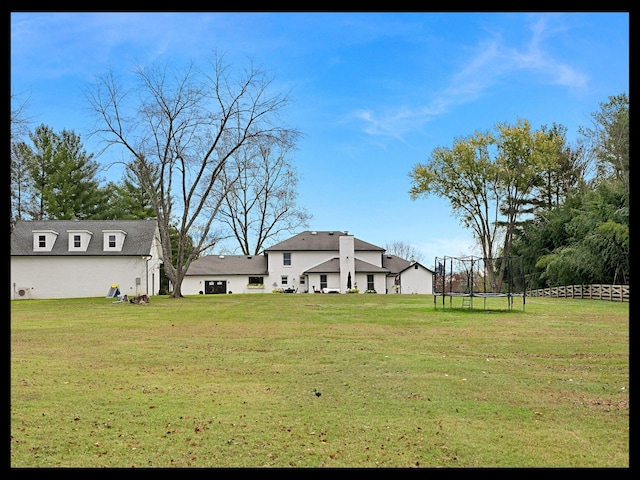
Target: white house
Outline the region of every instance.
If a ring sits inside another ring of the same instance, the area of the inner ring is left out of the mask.
[[[406,260],[394,255],[387,255],[384,249],[358,239],[347,233],[336,231],[305,231],[264,250],[264,254],[251,256],[235,255],[205,256],[193,261],[187,271],[181,288],[182,294],[262,293],[280,290],[289,293],[344,293],[357,288],[360,293],[433,294],[433,271],[416,262]]]
[[[157,221],[153,220],[82,220],[18,221],[11,232],[10,299],[47,299],[60,298],[103,297],[110,295],[111,287],[115,285],[121,295],[135,296],[141,294],[152,295],[157,294],[160,284],[160,269],[163,259]]]

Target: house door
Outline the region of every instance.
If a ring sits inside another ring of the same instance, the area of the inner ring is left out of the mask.
[[[226,286],[227,281],[205,281],[205,294],[226,294],[227,291]]]

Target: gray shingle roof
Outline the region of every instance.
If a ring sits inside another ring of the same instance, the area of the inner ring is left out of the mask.
[[[339,251],[339,237],[345,232],[337,231],[305,231],[264,250],[267,253],[271,251]],[[354,237],[354,251],[379,251],[383,252],[385,249],[363,241]]]
[[[216,256],[213,255],[209,256],[204,256],[193,261],[190,265],[186,273],[187,276],[202,275],[218,275],[222,274],[227,275],[231,274],[246,275],[268,275],[267,266],[267,258],[263,255],[250,256],[238,255],[232,255]]]
[[[389,255],[385,254],[382,258],[382,265],[386,268],[393,274],[401,273],[402,272],[410,267],[415,263],[394,255]],[[432,270],[418,263],[420,265],[432,272]]]
[[[340,273],[340,261],[338,257],[336,257],[305,270],[304,274],[315,273]],[[379,267],[359,259],[354,259],[355,273],[389,273],[389,270],[383,267]]]
[[[395,255],[388,255],[384,254],[382,258],[382,265],[388,269],[391,273],[396,274],[400,272],[409,266],[412,263]]]
[[[399,272],[401,273],[408,269],[416,264],[422,267],[428,271],[432,273],[434,273],[434,270],[425,266],[422,264],[418,262],[412,262],[411,264]]]
[[[150,253],[157,224],[157,219],[147,220],[84,220],[80,221],[72,220],[18,221],[11,232],[11,256],[137,256],[146,255]],[[53,230],[59,234],[50,252],[33,252],[33,230]],[[68,230],[89,230],[93,235],[86,251],[82,252],[70,252],[68,248]],[[121,251],[103,251],[103,230],[122,230],[127,234]]]

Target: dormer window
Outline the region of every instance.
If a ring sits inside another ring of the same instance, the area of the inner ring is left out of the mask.
[[[37,252],[51,252],[58,235],[58,233],[52,230],[37,230],[32,232],[33,234],[33,250]]]
[[[87,230],[69,230],[67,231],[69,238],[69,243],[68,248],[70,252],[76,251],[79,252],[86,252],[93,233]]]
[[[103,251],[121,251],[127,234],[122,230],[103,230]]]

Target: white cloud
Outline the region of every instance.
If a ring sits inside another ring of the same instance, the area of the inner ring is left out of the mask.
[[[386,136],[392,138],[400,138],[409,131],[419,127],[456,106],[472,102],[476,100],[507,77],[522,76],[524,82],[536,81],[564,86],[570,88],[585,87],[588,81],[586,76],[566,63],[556,59],[546,46],[551,38],[559,29],[552,30],[547,27],[545,17],[538,17],[530,27],[530,36],[526,44],[521,48],[508,46],[499,34],[495,34],[480,41],[474,49],[474,56],[464,60],[464,64],[459,71],[452,74],[450,85],[440,91],[424,106],[413,109],[403,107],[397,112],[386,111],[381,112],[370,109],[356,113],[355,117],[363,122],[363,131],[369,135]]]

